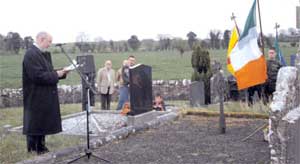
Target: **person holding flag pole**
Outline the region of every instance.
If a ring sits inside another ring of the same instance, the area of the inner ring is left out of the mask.
[[[279,47],[278,38],[278,34],[277,29],[279,28],[279,24],[277,22],[275,25],[276,33],[276,35],[274,45],[275,46],[270,48],[268,53],[269,57],[267,61],[267,72],[268,78],[264,86],[265,86],[265,92],[266,100],[268,101],[272,98],[273,92],[274,92],[276,87],[277,75],[279,70],[282,66],[286,66],[286,64],[285,60],[282,55],[281,51]]]

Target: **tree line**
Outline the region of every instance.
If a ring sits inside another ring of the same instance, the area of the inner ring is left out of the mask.
[[[75,46],[82,52],[117,52],[138,51],[136,50],[143,51],[160,51],[177,50],[181,54],[192,49],[194,45],[200,45],[205,48],[210,49],[226,49],[230,38],[230,31],[226,30],[222,37],[221,31],[217,30],[212,30],[210,33],[210,38],[202,40],[198,38],[196,33],[192,32],[187,33],[186,38],[173,37],[173,36],[166,34],[158,34],[157,40],[151,39],[146,39],[140,40],[137,35],[132,35],[128,40],[118,41],[112,41],[114,40],[106,41],[100,37],[96,37],[94,41],[90,41],[88,35],[84,33],[80,33],[76,38]]]
[[[85,53],[89,52],[94,53],[119,52],[138,51],[160,51],[177,50],[182,56],[184,52],[192,50],[195,45],[201,46],[202,48],[209,49],[227,49],[230,38],[231,32],[230,30],[226,30],[223,32],[220,30],[210,30],[209,34],[207,39],[198,39],[197,34],[191,31],[186,34],[186,38],[173,37],[173,36],[166,34],[161,34],[157,35],[157,40],[153,39],[146,39],[140,40],[137,35],[130,36],[128,40],[115,41],[111,40],[107,41],[100,37],[98,37],[93,40],[85,33],[79,33],[74,43],[71,48],[73,53],[78,52]],[[21,49],[27,49],[33,44],[34,40],[31,36],[25,36],[23,39],[18,32],[9,32],[6,36],[0,34],[0,50],[4,51],[11,52],[18,54]],[[280,42],[289,42],[291,46],[296,46],[299,41],[300,37],[300,32],[294,29],[290,28],[287,30],[280,30],[278,38]],[[275,39],[273,35],[269,33],[269,35],[264,36],[265,45],[268,47],[272,46]]]
[[[9,51],[10,51],[16,54],[19,54],[20,49],[27,49],[32,45],[34,40],[33,39],[31,36],[25,36],[23,39],[18,32],[10,32],[5,36],[1,34],[0,35],[0,50]]]

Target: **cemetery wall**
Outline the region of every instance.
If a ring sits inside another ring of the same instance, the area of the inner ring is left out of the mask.
[[[191,82],[192,81],[188,80],[184,79],[185,80],[171,80],[167,81],[161,80],[156,80],[152,82],[153,86],[153,94],[159,93],[163,96],[165,100],[189,100],[189,86]],[[7,88],[5,89],[0,89],[0,108],[11,107],[15,107],[22,106],[23,102],[22,90],[21,88],[17,89],[13,89]],[[59,85],[58,88],[59,96],[61,105],[62,104],[77,103],[81,103],[81,85],[71,85],[73,86],[65,85]],[[117,101],[118,95],[118,89],[116,86],[116,91],[111,98],[115,101]],[[95,99],[96,97],[96,102],[100,102],[100,96],[96,94]]]

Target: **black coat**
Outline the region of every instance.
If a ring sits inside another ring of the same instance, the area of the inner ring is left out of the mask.
[[[32,46],[31,48],[26,51],[23,61],[23,71],[22,75],[23,81],[23,100],[24,104],[23,127],[23,134],[30,135],[41,135],[54,134],[62,131],[60,110],[59,101],[58,95],[57,84],[59,80],[58,75],[53,68],[51,57],[49,52],[43,52],[39,50],[36,46]]]

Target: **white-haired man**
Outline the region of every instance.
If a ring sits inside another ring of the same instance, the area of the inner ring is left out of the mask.
[[[115,71],[112,68],[112,62],[109,60],[108,59],[105,63],[103,68],[99,69],[98,73],[97,74],[97,82],[98,92],[100,92],[101,96],[101,106],[102,110],[110,110],[111,96],[114,92],[115,75]]]
[[[65,78],[68,72],[67,70],[62,69],[58,70],[54,70],[52,63],[50,52],[45,51],[51,45],[52,41],[52,36],[46,32],[39,32],[36,37],[36,42],[26,52],[24,56],[23,63],[22,72],[23,94],[24,109],[23,122],[23,133],[27,138],[27,149],[29,153],[34,151],[40,154],[45,153],[49,151],[45,144],[45,135],[54,134],[62,131],[60,111],[59,101],[58,97],[57,84],[59,80]]]

